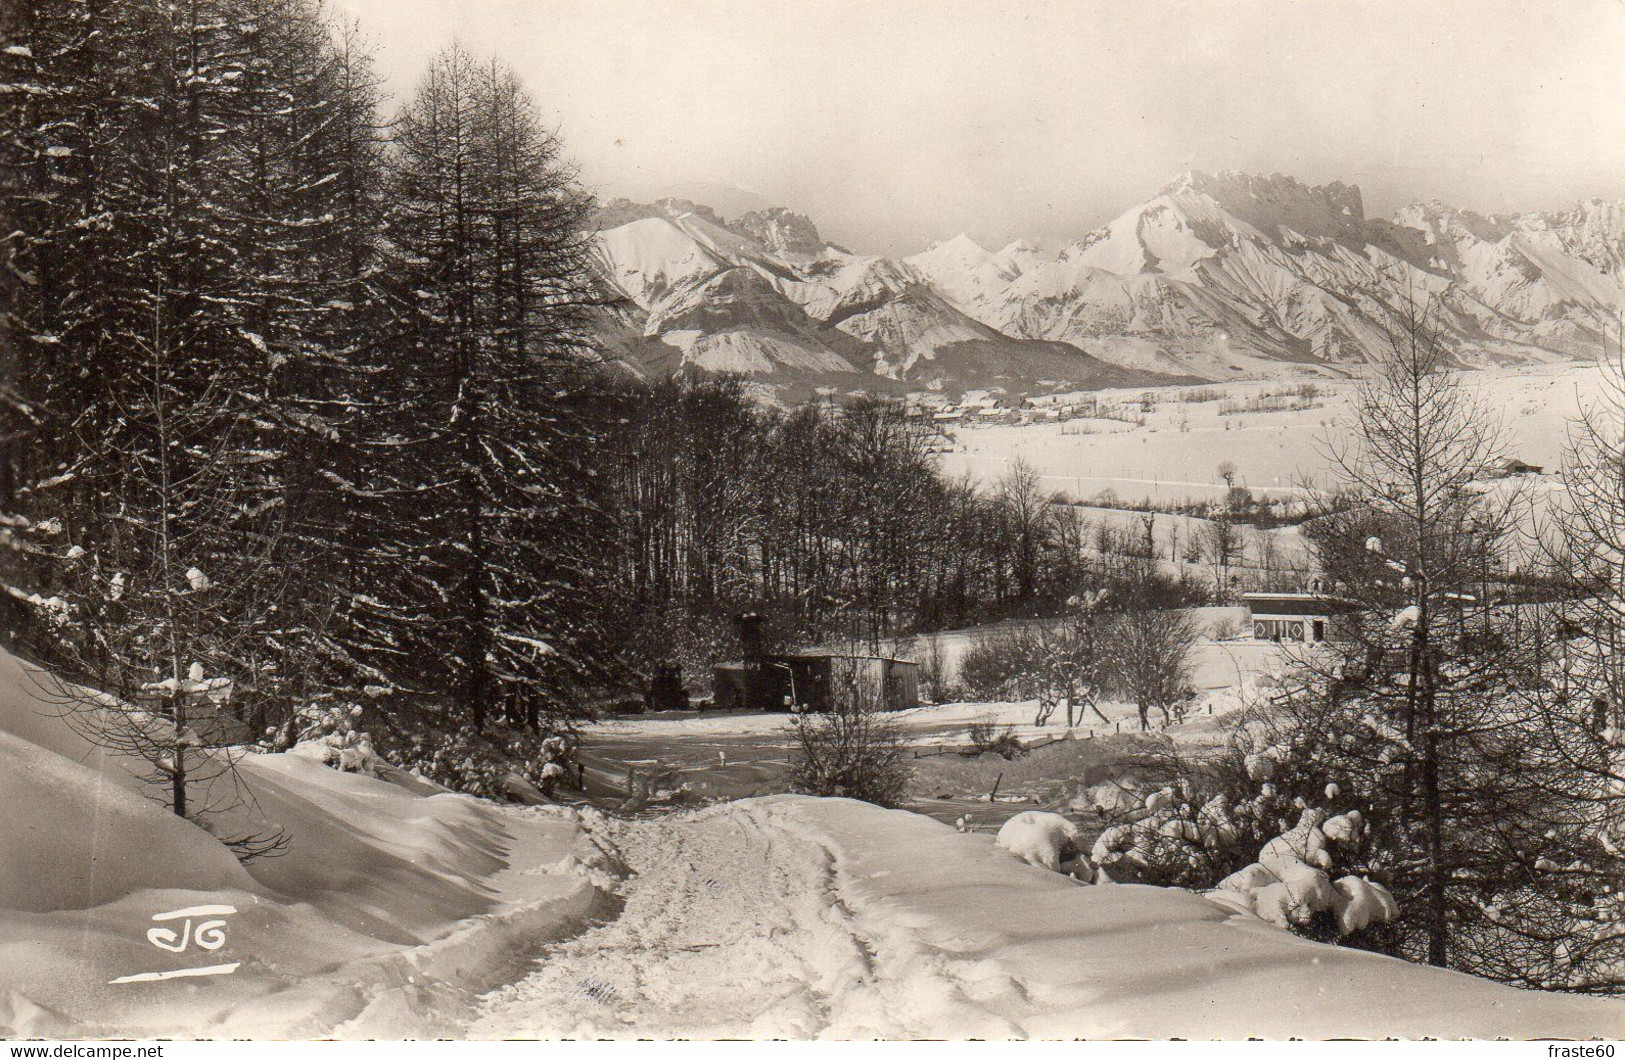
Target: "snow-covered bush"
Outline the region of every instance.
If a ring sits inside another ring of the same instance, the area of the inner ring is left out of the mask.
[[[483,734],[466,725],[449,732],[424,731],[378,740],[386,757],[407,771],[459,792],[498,799],[510,798],[509,777],[518,777],[547,796],[568,781],[574,752],[574,739],[566,733],[537,732],[498,721],[487,724]]]
[[[380,763],[370,736],[358,728],[362,711],[360,705],[308,705],[300,710],[292,721],[293,743],[287,753],[308,757],[345,772],[372,773]]]
[[[1383,885],[1359,875],[1346,874],[1332,879],[1341,862],[1357,851],[1366,834],[1366,824],[1357,810],[1328,817],[1322,809],[1304,808],[1296,825],[1263,845],[1257,861],[1223,879],[1214,896],[1232,906],[1283,928],[1307,930],[1322,913],[1332,918],[1338,935],[1352,935],[1374,925],[1394,922],[1400,912],[1395,899]]]
[[[1334,882],[1333,906],[1340,934],[1352,935],[1374,924],[1391,923],[1399,917],[1399,906],[1386,887],[1362,877],[1344,876]]]
[[[1226,796],[1215,796],[1199,806],[1193,806],[1177,788],[1170,786],[1154,790],[1115,814],[1117,822],[1108,826],[1096,840],[1090,855],[1096,866],[1115,882],[1138,882],[1169,886],[1201,887],[1224,865],[1238,835]]]
[[[1092,882],[1094,875],[1093,867],[1083,853],[1083,836],[1078,826],[1059,814],[1045,811],[1024,811],[1007,820],[996,836],[996,844],[1032,865],[1071,875],[1085,882]]]
[[[1080,796],[1108,822],[1090,853],[1098,869],[1116,881],[1208,889],[1239,873],[1248,880],[1256,862],[1280,871],[1260,887],[1296,873],[1295,861],[1305,861],[1321,872],[1337,867],[1348,873],[1370,874],[1364,860],[1320,863],[1335,853],[1346,859],[1351,852],[1361,851],[1366,825],[1355,796],[1329,777],[1311,740],[1279,738],[1244,724],[1222,752],[1184,760],[1173,747],[1148,750],[1137,771],[1162,781],[1100,784]],[[1330,910],[1332,889],[1330,881],[1297,880],[1295,886],[1320,897],[1311,899]],[[1317,807],[1314,835],[1298,830],[1309,807]],[[1380,735],[1368,732],[1362,737],[1369,743],[1380,743]]]
[[[1142,796],[1138,790],[1138,785],[1131,777],[1095,784],[1083,790],[1071,799],[1070,808],[1077,812],[1092,813],[1109,820],[1122,821],[1134,816],[1142,804]]]

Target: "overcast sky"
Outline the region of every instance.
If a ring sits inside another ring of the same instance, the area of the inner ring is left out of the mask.
[[[601,195],[643,197],[708,181],[743,189],[809,213],[827,235],[856,249],[904,254],[963,230],[994,248],[1019,235],[1072,239],[1148,196],[1184,168],[1285,172],[1316,183],[1337,179],[1361,185],[1369,213],[1383,213],[1414,199],[1434,198],[1485,211],[1555,208],[1586,196],[1625,197],[1625,0],[599,0],[329,0],[362,22],[392,92],[407,94],[429,56],[455,38],[476,53],[498,53],[516,67],[547,114],[554,115],[586,181]]]

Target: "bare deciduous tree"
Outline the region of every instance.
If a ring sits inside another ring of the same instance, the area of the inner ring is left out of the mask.
[[[1115,668],[1112,684],[1116,691],[1136,705],[1142,730],[1150,728],[1150,712],[1154,709],[1160,712],[1165,723],[1175,721],[1181,715],[1181,706],[1191,697],[1192,655],[1200,636],[1199,628],[1189,612],[1154,609],[1142,602],[1131,601],[1116,615],[1112,624],[1109,652]]]
[[[797,711],[792,718],[797,740],[792,762],[792,783],[797,791],[818,796],[854,798],[890,807],[902,804],[910,771],[907,764],[907,750],[899,728],[883,714],[883,692],[864,670],[860,660],[838,660],[831,678],[830,709],[823,712]]]
[[[1035,622],[1021,628],[1015,640],[1023,661],[1023,672],[1018,682],[1023,692],[1038,700],[1034,724],[1042,727],[1064,703],[1066,726],[1070,729],[1082,720],[1085,710],[1091,710],[1104,722],[1109,721],[1098,706],[1114,661],[1112,627],[1104,616],[1092,609],[1052,622]]]

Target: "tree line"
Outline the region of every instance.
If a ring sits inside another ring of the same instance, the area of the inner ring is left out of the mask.
[[[573,690],[603,669],[589,430],[576,410],[591,355],[590,200],[511,70],[452,48],[435,59],[393,121],[383,120],[381,90],[355,28],[331,23],[313,0],[126,0],[116,3],[27,0],[9,7],[0,64],[4,95],[4,389],[0,393],[0,511],[4,512],[7,625],[19,647],[132,708],[115,726],[146,758],[176,813],[187,814],[186,784],[214,747],[262,738],[280,746],[297,738],[301,712],[362,706],[409,759],[414,734],[507,727],[539,732],[580,710]]]
[[[753,610],[772,617],[771,632],[783,644],[828,640],[879,652],[899,636],[1016,616],[1065,612],[1070,599],[1111,584],[1133,585],[1159,607],[1205,600],[1207,587],[1160,571],[1154,557],[1100,536],[1079,509],[1058,504],[1035,470],[1018,461],[989,488],[942,474],[934,451],[942,439],[933,426],[894,401],[866,397],[783,410],[758,402],[740,379],[678,380],[618,390],[605,428],[601,462],[607,532],[614,534],[616,626],[628,666],[644,671],[667,659],[684,664],[690,681],[703,685],[710,663],[734,650],[732,615]]]

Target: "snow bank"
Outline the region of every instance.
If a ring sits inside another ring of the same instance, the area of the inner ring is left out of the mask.
[[[930,1007],[942,1034],[956,1036],[1267,1038],[1381,1037],[1611,1037],[1625,1033],[1625,1013],[1615,1001],[1519,991],[1460,974],[1300,939],[1189,892],[1128,885],[1083,887],[1016,862],[984,835],[964,834],[924,817],[850,801],[784,796],[740,804],[828,850],[840,899],[866,932],[877,976],[930,975],[942,989],[940,1004],[920,993],[919,1004]]]
[[[452,997],[493,986],[540,941],[570,929],[596,909],[617,868],[595,847],[580,815],[563,810],[517,814],[460,795],[430,794],[287,755],[249,755],[240,766],[248,797],[212,826],[221,834],[287,831],[289,852],[243,866],[215,837],[148,798],[123,761],[86,743],[67,725],[43,675],[0,652],[0,820],[0,1036],[324,1036],[355,1020],[356,1033],[401,1034],[412,1026],[444,1032]],[[201,906],[226,907],[223,947],[164,949],[148,939],[157,915]],[[214,964],[236,965],[229,974],[119,983],[120,976],[161,973]]]
[[[154,813],[154,805],[131,791],[103,784],[91,770],[0,730],[0,844],[0,910],[45,913],[84,908],[114,901],[136,890],[192,886],[202,889],[247,889],[253,883],[228,850],[198,828],[167,813]]]

